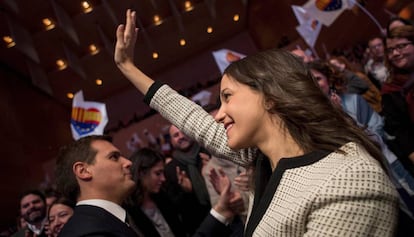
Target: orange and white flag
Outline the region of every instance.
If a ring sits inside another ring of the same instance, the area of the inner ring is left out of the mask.
[[[242,54],[228,49],[220,49],[222,50],[213,51],[212,53],[215,60],[218,66],[221,73],[222,75],[224,71],[232,62],[237,61],[245,57],[246,56]]]
[[[319,21],[326,26],[329,27],[341,13],[347,9],[348,9],[348,0],[310,0],[304,5],[303,6],[307,13],[315,19]]]

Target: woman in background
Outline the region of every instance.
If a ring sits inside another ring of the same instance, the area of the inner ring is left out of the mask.
[[[72,201],[64,197],[60,197],[51,204],[49,208],[48,216],[49,224],[50,236],[53,237],[57,237],[59,233],[63,227],[72,215],[75,207],[75,203]]]
[[[382,109],[381,100],[381,93],[368,77],[367,75],[360,71],[355,70],[351,65],[349,61],[343,56],[333,56],[329,61],[329,63],[336,67],[336,69],[343,73],[346,78],[348,79],[353,76],[356,76],[364,81],[368,85],[368,89],[364,94],[363,92],[362,96],[374,110],[378,113],[380,113]]]
[[[136,189],[126,203],[126,208],[133,222],[131,225],[134,229],[134,224],[145,236],[158,237],[177,237],[186,236],[185,228],[179,219],[178,213],[175,207],[161,189],[162,185],[166,181],[164,174],[165,159],[163,155],[156,151],[149,148],[142,148],[131,155],[130,159],[132,162],[131,171],[133,175],[133,179],[136,183]]]

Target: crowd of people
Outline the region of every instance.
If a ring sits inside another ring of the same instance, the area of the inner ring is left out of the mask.
[[[169,133],[172,150],[168,157],[156,146],[139,149],[126,159],[112,143],[110,137],[97,135],[84,137],[62,148],[58,156],[56,166],[56,192],[27,191],[20,196],[19,229],[13,236],[156,236],[164,237],[187,236],[410,236],[414,227],[414,27],[410,22],[400,19],[389,20],[385,36],[379,35],[367,40],[367,58],[358,65],[340,54],[324,60],[316,59],[299,49],[291,51],[273,49],[257,53],[232,63],[225,71],[221,80],[219,105],[208,111],[164,84],[149,78],[134,63],[134,48],[138,33],[135,11],[126,10],[126,22],[117,28],[114,60],[119,69],[144,97],[146,103],[171,122]]]

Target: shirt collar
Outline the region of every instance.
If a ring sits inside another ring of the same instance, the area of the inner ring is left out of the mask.
[[[29,229],[34,233],[37,235],[40,235],[43,230],[46,220],[46,217],[42,222],[41,226],[39,227],[41,228],[36,227],[36,225],[31,225],[33,224],[27,223],[28,230]]]
[[[99,207],[104,209],[119,219],[123,222],[125,222],[126,218],[126,211],[119,205],[113,202],[101,199],[90,199],[88,200],[84,200],[80,201],[75,205],[90,205]]]

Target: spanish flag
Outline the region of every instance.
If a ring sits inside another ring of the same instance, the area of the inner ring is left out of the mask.
[[[84,100],[82,91],[78,91],[75,95],[73,99],[72,105],[71,122],[70,121],[73,138],[77,140],[82,137],[92,135],[102,135],[105,127],[108,121],[108,115],[107,117],[106,107],[104,103],[85,101]]]

